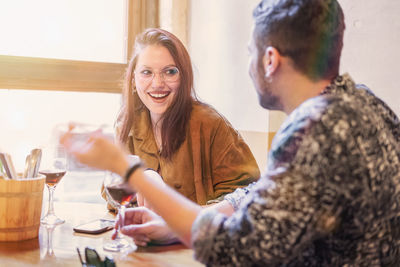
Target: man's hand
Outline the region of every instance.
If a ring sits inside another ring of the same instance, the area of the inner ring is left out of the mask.
[[[61,137],[60,142],[66,149],[68,153],[73,155],[78,161],[88,166],[100,169],[109,170],[122,176],[128,167],[127,155],[124,152],[121,147],[111,142],[100,130],[87,134],[85,140],[77,140],[72,133],[74,125],[70,125],[70,129]]]
[[[137,245],[142,246],[146,246],[149,241],[159,244],[169,244],[177,242],[179,240],[176,236],[170,229],[162,218],[152,211],[144,207],[138,207],[134,208],[126,209],[123,216],[118,215],[118,219],[116,223],[116,227],[120,226],[120,231],[125,235],[132,237]],[[113,238],[115,238],[116,234],[113,234]]]

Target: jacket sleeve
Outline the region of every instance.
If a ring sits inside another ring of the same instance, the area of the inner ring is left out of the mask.
[[[311,109],[303,109],[287,118],[293,123],[283,126],[275,138],[272,146],[267,173],[251,188],[241,201],[239,208],[229,218],[213,209],[206,209],[199,214],[192,227],[192,244],[197,259],[211,266],[287,266],[317,266],[319,257],[314,253],[325,253],[324,247],[315,248],[315,240],[321,240],[336,233],[347,234],[351,232],[344,233],[340,222],[349,211],[350,217],[363,206],[361,201],[366,182],[360,182],[351,171],[360,169],[348,167],[355,161],[359,167],[360,156],[355,154],[360,150],[355,148],[356,143],[353,132],[357,127],[349,127],[352,121],[362,121],[351,118],[344,120],[345,114],[354,114],[339,107],[335,112],[327,111],[321,119],[315,114],[325,111],[326,105],[322,102],[319,112],[315,106]],[[355,217],[357,228],[362,225],[359,217]]]
[[[256,161],[251,151],[240,135],[226,120],[222,119],[216,129],[211,149],[212,176],[214,192],[214,198],[221,198],[228,193],[232,192],[238,188],[244,187],[258,179],[260,175],[260,172]]]
[[[316,235],[319,227],[313,227],[315,223],[315,212],[318,208],[315,198],[316,186],[311,180],[305,180],[297,174],[286,173],[281,178],[275,179],[276,183],[272,183],[265,177],[261,178],[242,202],[240,208],[229,218],[213,209],[204,209],[196,219],[192,227],[192,245],[195,251],[196,259],[210,266],[242,266],[249,265],[266,266],[277,266],[285,262],[290,262],[297,250],[302,249],[307,242]]]

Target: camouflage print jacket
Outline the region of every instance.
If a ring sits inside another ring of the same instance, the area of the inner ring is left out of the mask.
[[[371,93],[365,86],[356,85],[346,73],[336,78],[322,94],[303,103],[287,118],[274,139],[270,153],[267,171],[258,182],[246,189],[239,189],[224,197],[236,207],[236,212],[228,218],[213,211],[203,211],[192,226],[192,241],[197,259],[210,266],[400,266],[400,121],[386,104]]]

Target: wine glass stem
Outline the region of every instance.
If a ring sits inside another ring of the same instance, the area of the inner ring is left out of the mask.
[[[125,217],[124,219],[125,211],[125,206],[123,205],[119,206],[119,204],[117,208],[118,216],[122,221],[122,226],[124,223]],[[117,234],[115,239],[117,240],[121,238],[120,234],[120,230],[121,226],[119,223],[117,226],[116,232]]]
[[[49,197],[48,210],[47,215],[55,215],[54,211],[53,200],[53,196],[55,187],[53,186],[51,186],[47,185],[49,193]]]
[[[47,239],[48,237],[47,242],[47,253],[48,255],[52,255],[54,254],[52,242],[52,237],[54,228],[48,228],[47,230],[48,234]]]

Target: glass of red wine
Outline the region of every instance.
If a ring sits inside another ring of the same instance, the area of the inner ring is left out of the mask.
[[[107,172],[104,181],[104,186],[108,201],[115,207],[117,208],[118,213],[123,219],[125,209],[131,202],[135,195],[135,191],[132,190],[128,184],[124,182],[123,178],[116,174],[115,173]],[[118,252],[132,246],[131,242],[130,242],[119,233],[119,226],[116,226],[115,230],[117,234],[116,239],[104,243],[103,248],[105,250],[114,252]],[[134,162],[140,159],[134,155],[129,155],[129,160]]]
[[[48,147],[43,148],[42,153],[42,157],[40,165],[39,173],[45,175],[46,179],[46,185],[48,189],[49,194],[49,198],[48,209],[47,214],[41,219],[41,223],[45,225],[56,225],[61,224],[65,222],[65,220],[59,218],[55,215],[53,201],[53,197],[55,189],[57,185],[66,173],[67,169],[67,163],[66,152],[64,148],[60,145]]]

